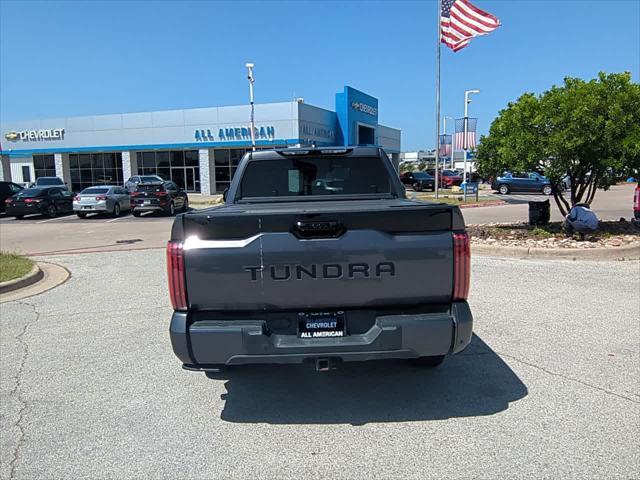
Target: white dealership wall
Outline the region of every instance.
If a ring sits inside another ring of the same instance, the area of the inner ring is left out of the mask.
[[[3,122],[0,128],[2,135],[0,143],[5,161],[9,159],[10,168],[3,169],[3,177],[10,173],[12,181],[23,184],[22,165],[30,165],[31,181],[34,181],[33,154],[55,154],[56,174],[62,178],[69,178],[68,155],[74,153],[121,152],[124,178],[137,173],[136,152],[155,150],[198,150],[200,166],[200,185],[203,195],[215,192],[214,150],[218,148],[247,148],[251,145],[249,125],[250,106],[243,105],[146,112],[40,119],[25,121]],[[338,122],[335,112],[296,101],[275,103],[255,104],[256,144],[261,147],[316,146],[338,145]],[[377,142],[393,156],[400,152],[400,131],[379,125]]]

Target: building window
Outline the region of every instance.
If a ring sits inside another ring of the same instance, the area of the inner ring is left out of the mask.
[[[70,172],[72,190],[77,192],[94,185],[120,185],[124,184],[122,165],[122,157],[120,152],[107,152],[107,153],[75,154],[69,154]]]
[[[53,154],[48,154],[46,155],[33,155],[33,162],[34,166],[35,178],[37,179],[41,177],[56,177],[55,164],[55,159]]]
[[[231,181],[243,156],[250,149],[240,148],[233,149],[218,149],[214,150],[215,171],[216,179],[216,184],[215,188],[216,192],[222,192],[229,187]]]
[[[200,186],[199,155],[197,150],[190,150],[186,151],[163,151],[137,152],[137,159],[138,173],[146,175],[158,175],[164,179],[173,181],[179,186],[187,191],[194,192],[200,192]]]
[[[23,183],[27,184],[31,182],[31,178],[30,167],[27,165],[23,165],[22,168],[22,177]]]

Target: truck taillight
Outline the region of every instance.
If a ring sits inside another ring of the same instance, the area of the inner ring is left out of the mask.
[[[634,211],[640,211],[640,186],[637,186],[635,190],[634,203]]]
[[[453,233],[454,255],[454,279],[453,300],[456,301],[466,300],[468,296],[470,281],[470,250],[469,237],[467,233]]]
[[[187,298],[185,276],[183,245],[181,243],[168,241],[166,253],[167,257],[167,268],[168,280],[170,299],[174,310],[187,310]]]

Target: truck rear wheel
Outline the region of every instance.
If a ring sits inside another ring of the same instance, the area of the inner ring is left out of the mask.
[[[444,354],[439,356],[429,356],[414,358],[416,359],[411,359],[411,363],[417,366],[427,368],[433,368],[437,367],[442,364],[445,358]]]

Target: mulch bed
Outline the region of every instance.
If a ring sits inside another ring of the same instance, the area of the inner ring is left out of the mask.
[[[599,231],[587,234],[582,238],[578,235],[567,237],[563,231],[561,222],[553,222],[546,225],[531,226],[526,223],[506,224],[467,225],[467,230],[473,244],[547,248],[595,248],[599,247],[612,248],[636,244],[640,244],[640,227],[628,221],[601,221]]]

